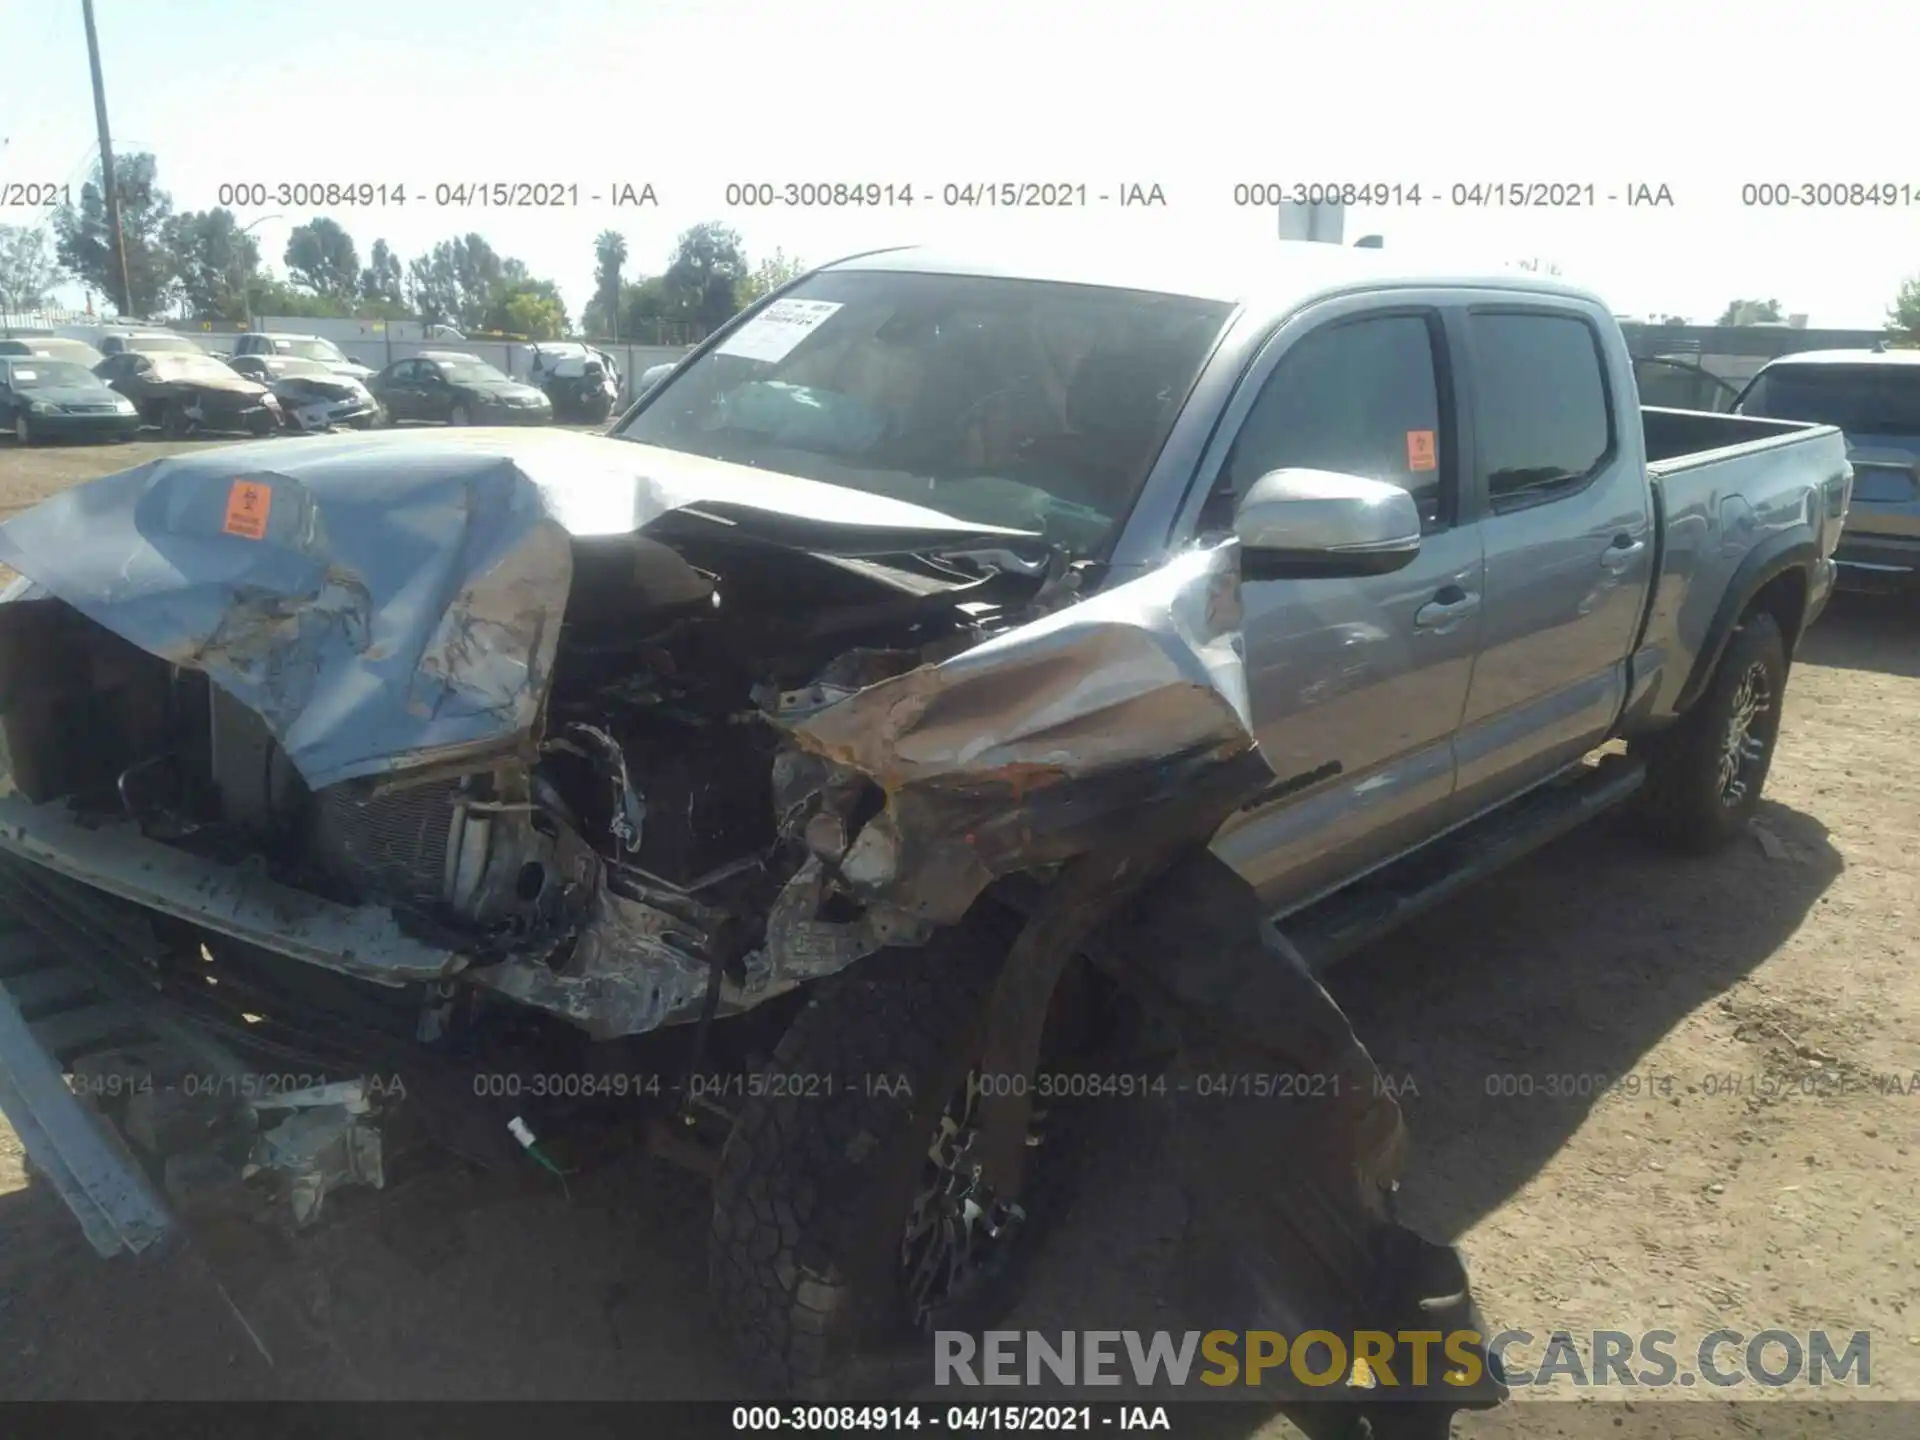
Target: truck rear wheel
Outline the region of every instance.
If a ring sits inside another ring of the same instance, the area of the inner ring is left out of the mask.
[[[724,1148],[715,1184],[709,1247],[709,1277],[721,1318],[759,1381],[788,1395],[845,1397],[855,1359],[902,1355],[919,1334],[988,1323],[1010,1300],[1035,1227],[976,1197],[968,1163],[975,1068],[985,1040],[984,1006],[1010,939],[986,923],[940,932],[926,948],[884,951],[827,981],[786,1032]]]
[[[1677,724],[1642,743],[1649,763],[1640,811],[1648,831],[1662,843],[1684,852],[1705,853],[1724,847],[1744,833],[1757,809],[1775,750],[1789,666],[1784,643],[1776,618],[1762,609],[1744,615],[1727,645],[1708,689]]]

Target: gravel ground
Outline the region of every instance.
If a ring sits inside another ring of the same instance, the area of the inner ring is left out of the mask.
[[[1332,985],[1387,1072],[1400,1080],[1417,1147],[1405,1198],[1414,1223],[1465,1248],[1491,1322],[1535,1332],[1670,1329],[1688,1346],[1713,1329],[1872,1331],[1873,1393],[1920,1400],[1920,1257],[1913,1200],[1920,1131],[1920,785],[1911,756],[1920,724],[1920,603],[1845,599],[1811,632],[1795,670],[1760,833],[1728,854],[1696,862],[1653,856],[1610,820],[1557,844],[1353,960]],[[576,1180],[565,1197],[539,1182],[436,1168],[398,1185],[297,1247],[246,1234],[209,1239],[206,1266],[149,1270],[95,1261],[45,1189],[24,1183],[16,1139],[0,1125],[0,1396],[27,1398],[663,1398],[740,1394],[703,1295],[704,1188],[693,1178],[636,1155]],[[1045,1256],[1018,1324],[1150,1328],[1167,1235],[1179,1219],[1150,1128],[1103,1125],[1086,1156],[1091,1182]],[[0,517],[82,479],[179,446],[0,450]],[[1460,1422],[1466,1435],[1561,1433],[1580,1406],[1520,1406]],[[1744,1414],[1742,1435],[1803,1434],[1803,1411]],[[269,1364],[231,1316],[222,1292],[245,1312],[273,1356]]]

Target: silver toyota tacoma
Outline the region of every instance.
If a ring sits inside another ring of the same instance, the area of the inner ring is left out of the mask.
[[[1381,252],[1299,243],[1236,263],[1214,251],[989,258],[898,248],[818,268],[737,316],[598,436],[518,431],[353,435],[196,451],[89,482],[0,525],[0,559],[23,574],[0,608],[0,897],[17,927],[0,944],[0,1105],[102,1251],[165,1252],[209,1195],[249,1194],[305,1225],[385,1181],[414,1128],[484,1163],[547,1162],[578,1128],[613,1123],[714,1176],[711,1264],[716,1306],[769,1387],[849,1395],[865,1366],[1004,1309],[1047,1213],[1056,1137],[1092,1104],[1172,1105],[1193,1162],[1193,1275],[1213,1267],[1256,1322],[1426,1329],[1465,1271],[1393,1218],[1405,1133],[1370,1059],[1313,975],[1368,938],[1605,809],[1625,804],[1661,842],[1707,851],[1743,833],[1768,775],[1794,649],[1829,597],[1853,472],[1833,426],[1640,407],[1624,338],[1600,299],[1542,278],[1400,273]],[[1308,1077],[1266,1095],[1245,1077]]]

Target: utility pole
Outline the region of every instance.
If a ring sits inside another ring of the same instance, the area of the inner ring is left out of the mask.
[[[114,274],[119,286],[117,302],[122,319],[132,319],[132,302],[120,208],[120,198],[116,181],[96,28],[92,0],[82,0],[98,132],[105,203],[111,234],[115,266]]]

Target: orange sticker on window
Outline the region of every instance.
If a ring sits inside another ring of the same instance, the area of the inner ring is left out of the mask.
[[[1409,430],[1406,434],[1408,465],[1410,470],[1417,472],[1435,470],[1437,466],[1436,432],[1429,430]]]
[[[273,496],[270,487],[257,481],[240,479],[233,482],[227,502],[223,529],[225,533],[253,540],[264,539]]]

